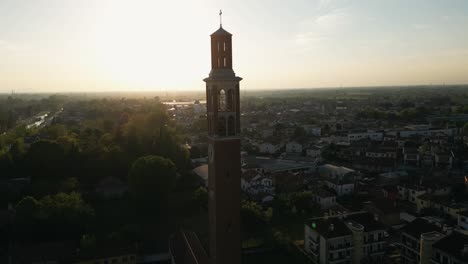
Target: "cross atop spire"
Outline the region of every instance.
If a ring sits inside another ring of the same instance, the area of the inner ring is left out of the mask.
[[[220,22],[220,27],[222,27],[222,12],[221,8],[219,12]]]

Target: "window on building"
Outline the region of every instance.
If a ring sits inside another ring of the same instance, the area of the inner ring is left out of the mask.
[[[222,43],[224,44],[223,50],[226,51],[226,42]]]
[[[218,98],[218,110],[223,111],[227,110],[226,109],[226,93],[224,89],[222,89],[219,91]]]
[[[224,67],[227,67],[227,58],[224,58]]]
[[[448,257],[447,256],[443,256],[442,259],[442,264],[448,264]]]

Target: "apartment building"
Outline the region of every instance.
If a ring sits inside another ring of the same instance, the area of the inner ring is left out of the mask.
[[[371,214],[366,212],[362,213],[353,213],[329,217],[314,218],[309,220],[305,223],[305,250],[316,264],[360,263],[364,260],[375,262],[381,261],[385,251],[384,232],[384,226]]]

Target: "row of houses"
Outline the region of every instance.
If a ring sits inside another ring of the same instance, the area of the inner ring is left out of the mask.
[[[457,128],[439,128],[433,127],[429,125],[411,125],[399,130],[385,131],[372,131],[372,130],[361,132],[354,132],[348,133],[348,142],[357,141],[363,139],[369,139],[375,141],[383,141],[385,137],[392,136],[400,138],[408,138],[416,136],[429,137],[435,137],[440,135],[449,137],[453,136],[457,134]]]
[[[260,143],[255,145],[258,149],[259,152],[265,154],[275,154],[279,152],[280,152],[283,148],[286,153],[303,153],[304,149],[308,154],[308,155],[315,156],[319,156],[316,153],[319,147],[315,145],[312,145],[309,147],[295,141],[292,141],[287,143],[281,142],[277,143],[271,142],[266,142]],[[312,150],[311,151],[309,155],[309,149],[314,149]]]

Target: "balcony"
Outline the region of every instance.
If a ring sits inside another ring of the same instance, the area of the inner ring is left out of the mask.
[[[319,252],[318,248],[316,249],[315,249],[311,247],[309,247],[309,249],[308,254],[309,252],[312,256],[317,257],[319,256]]]
[[[370,256],[382,255],[386,252],[385,251],[384,249],[377,250],[379,249],[371,251],[369,252],[368,250],[367,254]]]
[[[368,244],[381,243],[385,242],[383,234],[380,238],[381,239],[376,239],[372,238],[370,239],[366,239],[364,240],[364,244]]]
[[[331,246],[330,245],[328,249],[331,253],[333,252],[340,251],[348,249],[352,249],[353,247],[354,246],[350,243],[346,244],[342,244]]]
[[[328,263],[329,262],[331,264],[346,263],[351,263],[351,259],[350,256],[348,256],[343,258],[329,259]]]
[[[318,244],[319,240],[318,242],[318,236],[315,240],[312,236],[308,236],[309,241],[313,243],[314,244]]]

